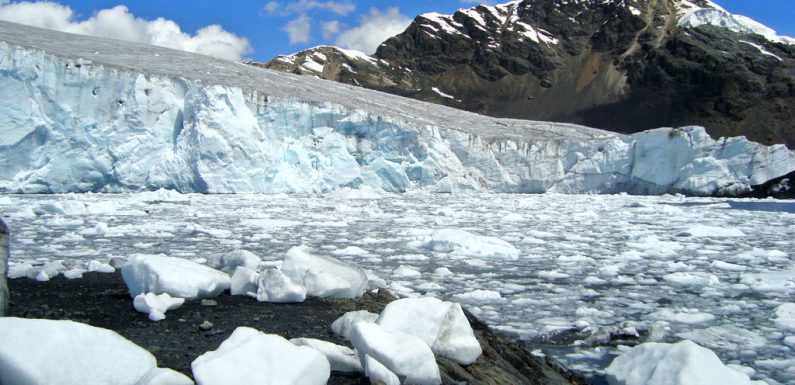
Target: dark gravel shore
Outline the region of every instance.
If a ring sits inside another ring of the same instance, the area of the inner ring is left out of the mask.
[[[170,367],[191,377],[190,363],[203,352],[216,349],[238,326],[247,326],[288,338],[304,337],[321,339],[348,346],[348,342],[334,335],[330,328],[331,323],[346,312],[360,309],[378,313],[395,298],[385,292],[374,295],[368,294],[357,300],[325,298],[308,298],[304,303],[290,304],[278,304],[258,302],[251,298],[224,293],[211,304],[188,302],[178,309],[168,312],[165,320],[158,322],[148,320],[147,315],[134,310],[131,298],[119,273],[111,274],[87,273],[82,279],[68,280],[60,276],[47,282],[24,279],[9,280],[11,299],[8,316],[18,317],[71,320],[113,330],[153,353],[161,367]],[[474,365],[462,367],[446,359],[437,359],[446,384],[470,383],[475,384],[585,384],[582,380],[529,354],[520,346],[491,332],[486,326],[467,314],[485,353]],[[370,384],[362,375],[348,375],[333,372],[329,384]],[[203,331],[199,326],[207,320],[213,327]]]

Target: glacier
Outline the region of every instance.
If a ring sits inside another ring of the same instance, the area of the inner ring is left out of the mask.
[[[716,195],[736,195],[795,170],[795,154],[782,145],[766,146],[741,138],[710,138],[702,127],[662,128],[627,136],[570,124],[492,118],[315,78],[293,75],[158,47],[43,30],[0,21],[0,189],[4,193],[112,192],[172,189],[184,192],[217,193],[322,193],[346,187],[388,192],[424,191],[437,192],[480,191],[515,193],[606,193]]]

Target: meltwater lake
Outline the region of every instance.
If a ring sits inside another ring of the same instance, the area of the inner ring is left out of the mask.
[[[36,276],[37,268],[60,263],[67,268],[137,254],[161,254],[195,260],[241,248],[253,252],[267,265],[277,265],[291,246],[305,245],[313,254],[333,256],[384,279],[389,290],[401,296],[432,296],[457,301],[493,327],[533,345],[536,354],[549,354],[579,373],[596,376],[634,337],[669,342],[688,338],[715,351],[724,362],[771,384],[795,383],[795,321],[782,319],[781,305],[795,302],[795,202],[782,201],[616,195],[380,194],[345,189],[328,195],[210,195],[184,194],[162,191],[120,194],[0,195],[0,212],[11,229],[11,276]]]

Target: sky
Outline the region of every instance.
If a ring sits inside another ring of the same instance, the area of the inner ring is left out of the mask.
[[[476,6],[479,0],[398,0],[394,1],[374,0],[137,0],[83,0],[27,1],[0,0],[0,19],[70,32],[132,40],[201,53],[230,60],[250,60],[265,62],[281,54],[289,54],[318,45],[334,45],[362,51],[369,54],[385,39],[403,31],[415,16],[427,12],[453,13],[459,8]],[[780,35],[795,36],[795,0],[716,0],[715,2],[731,12],[748,16],[776,30]]]

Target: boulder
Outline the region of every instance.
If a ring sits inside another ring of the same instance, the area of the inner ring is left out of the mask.
[[[249,327],[238,327],[229,338],[222,342],[217,350],[204,353],[193,361],[191,365],[194,377],[199,385],[225,385],[230,384],[243,385],[268,384],[291,385],[325,385],[330,377],[330,364],[323,354],[314,349],[303,346],[296,346],[280,336],[263,333]]]
[[[166,293],[173,297],[191,300],[210,298],[215,297],[230,287],[230,277],[225,273],[189,260],[162,255],[146,255],[138,254],[131,257],[127,264],[122,269],[122,275],[132,297],[142,294],[149,293],[161,294]]]
[[[5,315],[7,311],[9,300],[9,293],[7,281],[8,269],[8,260],[10,256],[9,241],[9,231],[4,222],[0,218],[0,317]]]

